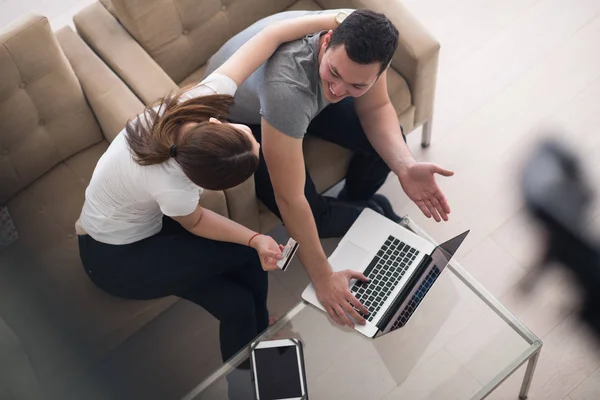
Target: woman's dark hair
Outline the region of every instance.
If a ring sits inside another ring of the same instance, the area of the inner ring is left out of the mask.
[[[334,30],[327,48],[334,48],[339,45],[343,44],[349,58],[353,61],[359,64],[371,64],[377,62],[381,64],[379,75],[387,68],[392,59],[393,55],[397,48],[399,35],[398,31],[391,21],[383,14],[366,9],[359,9],[349,14],[339,26]]]
[[[144,113],[129,122],[126,127],[126,137],[135,161],[140,165],[145,166],[162,163],[173,157],[180,166],[185,174],[194,184],[209,190],[223,190],[240,184],[252,176],[259,164],[259,160],[254,150],[254,144],[246,134],[228,124],[216,124],[208,122],[211,117],[221,119],[227,116],[229,107],[233,104],[233,97],[225,95],[212,95],[197,97],[180,102],[184,89],[174,95],[165,97],[157,103],[158,107],[148,107]],[[182,134],[182,125],[193,121],[198,124]]]

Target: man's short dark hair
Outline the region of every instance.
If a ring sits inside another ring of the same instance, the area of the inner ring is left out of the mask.
[[[398,45],[398,31],[391,21],[383,14],[366,9],[359,9],[348,15],[345,19],[333,32],[328,47],[334,48],[339,45],[343,44],[350,60],[359,64],[369,64],[377,62],[381,62],[380,74],[387,68]]]

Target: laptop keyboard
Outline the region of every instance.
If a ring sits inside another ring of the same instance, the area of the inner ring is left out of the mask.
[[[419,251],[401,241],[393,236],[389,236],[385,242],[364,272],[364,275],[370,279],[370,282],[366,283],[358,281],[351,287],[351,291],[360,302],[369,310],[369,314],[365,319],[369,321],[373,320],[375,316],[419,253]]]

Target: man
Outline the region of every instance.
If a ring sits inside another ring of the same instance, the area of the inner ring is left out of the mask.
[[[449,176],[454,174],[433,164],[416,162],[405,143],[396,113],[387,95],[386,72],[398,44],[398,31],[384,15],[368,10],[356,10],[347,16],[340,12],[340,24],[335,31],[321,32],[284,45],[238,89],[231,113],[232,120],[251,125],[254,134],[262,145],[260,166],[255,175],[257,195],[269,209],[282,219],[290,235],[300,243],[298,255],[315,287],[317,296],[333,320],[341,325],[353,326],[355,321],[364,325],[364,318],[356,310],[365,315],[369,312],[349,291],[350,279],[368,280],[362,274],[352,271],[333,272],[318,237],[340,237],[348,230],[365,206],[373,208],[393,219],[398,219],[386,198],[375,194],[391,170],[397,175],[404,190],[427,217],[434,217],[436,221],[447,220],[450,210],[446,200],[435,181],[434,174]],[[304,165],[302,141],[305,134],[313,135],[338,144],[354,152],[346,177],[345,187],[336,199],[319,195]],[[298,16],[298,12],[287,12],[263,19],[237,35],[224,45],[209,62],[207,74],[215,69],[246,41],[273,20]]]

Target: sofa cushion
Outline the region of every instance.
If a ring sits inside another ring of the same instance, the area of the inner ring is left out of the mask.
[[[194,85],[200,82],[204,78],[206,69],[207,68],[207,64],[203,64],[200,68],[197,69],[188,76],[185,79],[178,83],[178,87],[182,88],[188,85]]]
[[[204,190],[200,198],[199,203],[201,207],[211,210],[225,217],[229,217],[226,197],[224,191],[218,191]]]
[[[388,94],[397,114],[400,115],[411,107],[412,103],[411,94],[409,87],[405,79],[394,69],[390,67],[387,71],[387,82]]]
[[[59,46],[46,18],[38,16],[29,16],[0,34],[0,129],[0,204],[5,203],[13,196],[58,163],[103,139],[101,131],[86,101],[82,90],[74,73]]]
[[[303,10],[321,10],[324,8],[312,0],[299,0],[286,9],[286,11]]]
[[[189,84],[194,84],[199,82],[205,77],[206,64],[204,64],[192,72],[179,83],[179,87],[183,87]],[[298,10],[318,10],[322,9],[318,4],[311,0],[301,0],[296,2],[286,9],[285,11]]]
[[[338,145],[316,137],[307,136],[303,144],[304,156],[308,171],[312,178],[318,192],[322,193],[343,179],[347,171],[352,152]]]
[[[84,200],[84,189],[88,184],[98,159],[108,147],[108,142],[103,141],[62,162],[12,199],[8,206],[20,236],[19,240],[0,253],[0,314],[22,340],[41,379],[67,379],[67,371],[85,366],[95,361],[107,351],[115,347],[177,300],[171,297],[153,301],[140,301],[122,300],[104,293],[93,285],[85,273],[79,258],[77,237],[74,231],[74,225]]]
[[[259,19],[281,11],[292,4],[293,0],[266,1],[261,0],[147,0],[101,0],[104,5],[175,82],[180,82],[201,66],[230,38]]]

